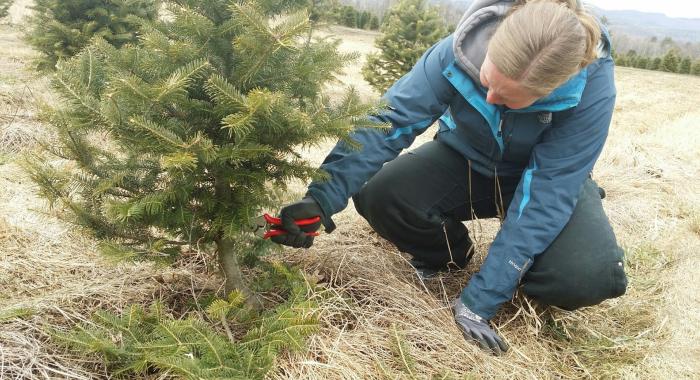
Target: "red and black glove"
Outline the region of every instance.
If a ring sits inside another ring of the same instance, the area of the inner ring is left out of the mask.
[[[299,227],[294,221],[319,217],[323,218],[323,213],[321,208],[317,202],[311,197],[306,197],[299,201],[285,206],[281,209],[279,217],[282,222],[282,228],[287,231],[287,234],[272,237],[271,241],[280,244],[296,248],[310,248],[314,240],[314,236],[309,236],[306,234],[318,231],[322,225],[320,221],[316,223]]]

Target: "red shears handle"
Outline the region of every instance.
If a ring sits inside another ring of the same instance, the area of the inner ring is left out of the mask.
[[[275,236],[286,235],[288,232],[282,228],[282,223],[281,219],[272,216],[268,214],[264,214],[264,218],[266,222],[272,226],[265,234],[263,237],[264,239],[268,239]],[[311,225],[320,222],[321,218],[318,215],[317,217],[305,219],[295,220],[295,224],[301,227]],[[318,232],[307,232],[305,236],[318,236],[321,234]]]
[[[315,217],[306,219],[295,220],[295,224],[300,227],[314,224],[321,221],[320,215]],[[271,225],[276,226],[282,226],[282,222],[280,218],[274,217],[266,213],[264,216],[265,221]]]

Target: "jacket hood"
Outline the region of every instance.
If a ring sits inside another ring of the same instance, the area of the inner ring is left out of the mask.
[[[485,58],[488,44],[500,22],[515,2],[512,0],[475,0],[467,10],[460,20],[454,33],[453,48],[456,61],[458,66],[468,74],[476,83],[480,83],[479,75],[481,67]]]

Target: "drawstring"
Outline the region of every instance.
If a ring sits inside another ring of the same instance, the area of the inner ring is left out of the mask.
[[[447,264],[448,268],[450,264],[452,264],[458,267],[457,263],[454,260],[451,248],[449,241],[447,232],[446,227],[446,221],[443,220],[442,224],[443,230],[447,245],[448,251],[450,257],[450,261]]]
[[[505,212],[502,195],[502,190],[499,177],[498,176],[497,167],[494,167],[494,201],[497,212],[497,216],[502,223],[505,218]],[[472,165],[471,160],[468,160],[468,191],[469,205],[471,217],[472,220],[476,220],[476,215],[473,207],[472,192]],[[442,220],[442,227],[450,259],[447,265],[452,264],[457,266],[456,261],[455,263],[448,235],[446,225],[446,220]],[[466,254],[466,262],[469,262],[475,252],[473,243]]]
[[[468,185],[469,203],[471,218],[472,220],[476,219],[476,216],[473,208],[472,191],[472,165],[471,160],[468,160]]]
[[[503,204],[502,194],[500,182],[497,171],[497,167],[494,167],[494,179],[495,183],[494,190],[494,199],[495,205],[497,212],[497,216],[502,223],[505,218],[505,210]]]

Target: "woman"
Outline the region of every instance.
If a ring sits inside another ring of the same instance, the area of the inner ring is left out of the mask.
[[[508,347],[488,324],[502,303],[510,300],[519,284],[525,293],[542,303],[572,310],[624,294],[627,284],[620,250],[601,205],[599,189],[589,176],[606,140],[616,96],[609,39],[594,19],[574,0],[475,0],[453,34],[427,51],[410,73],[397,81],[384,97],[390,109],[377,118],[394,126],[388,133],[372,130],[358,130],[353,137],[364,147],[358,152],[338,143],[321,167],[332,176],[329,181],[312,183],[305,198],[280,210],[289,235],[277,238],[277,243],[308,248],[314,240],[304,233],[318,229],[320,224],[301,231],[292,221],[320,214],[327,233],[335,229],[331,216],[345,208],[351,195],[358,211],[378,233],[412,256],[420,274],[446,269],[451,265],[463,268],[471,257],[472,245],[463,221],[475,218],[503,217],[503,225],[478,273],[473,276],[454,304],[456,321],[466,336],[498,354]],[[405,155],[397,156],[415,137],[439,119],[439,131],[434,140]]]

